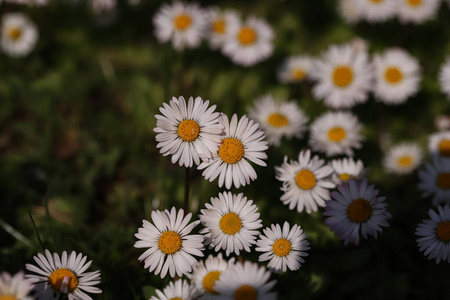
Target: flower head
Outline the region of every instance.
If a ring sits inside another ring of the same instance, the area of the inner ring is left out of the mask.
[[[0,299],[7,300],[33,300],[34,298],[29,295],[33,288],[33,284],[31,283],[30,279],[25,279],[24,271],[20,271],[12,276],[7,272],[0,272]]]
[[[163,291],[157,289],[156,292],[157,296],[153,296],[148,300],[179,300],[177,299],[186,300],[191,300],[195,299],[193,296],[193,290],[188,281],[180,279],[174,282],[171,282],[165,287]]]
[[[423,197],[433,196],[433,205],[437,205],[440,203],[450,203],[450,160],[439,156],[432,156],[432,162],[425,165],[425,170],[419,170],[419,177],[420,181],[418,187],[423,193]]]
[[[7,13],[2,16],[1,27],[1,35],[0,44],[1,50],[8,55],[16,57],[28,55],[35,47],[38,39],[39,34],[36,25],[25,15],[21,13]]]
[[[422,161],[423,154],[421,148],[417,144],[408,142],[404,142],[395,146],[390,149],[383,159],[383,165],[386,170],[390,173],[402,175],[411,173],[419,166]]]

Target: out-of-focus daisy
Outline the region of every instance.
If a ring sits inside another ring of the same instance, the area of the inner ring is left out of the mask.
[[[334,171],[332,178],[335,184],[340,184],[343,182],[348,182],[351,178],[356,179],[362,179],[365,173],[363,162],[360,160],[355,161],[353,158],[345,158],[341,159],[336,159],[331,161],[330,164]]]
[[[438,9],[441,3],[440,0],[398,0],[398,7],[397,11],[400,22],[405,23],[414,23],[418,24],[434,18],[437,14]]]
[[[67,295],[69,300],[76,300],[80,299],[93,300],[86,292],[97,294],[103,292],[93,285],[100,283],[100,271],[85,272],[91,266],[92,260],[86,263],[87,257],[81,253],[77,254],[74,250],[69,256],[65,250],[60,257],[57,253],[51,254],[49,250],[45,250],[45,256],[41,253],[33,257],[38,266],[31,264],[26,264],[26,269],[37,274],[27,274],[26,277],[30,279],[35,285],[34,290],[34,297],[38,299],[59,299],[61,293]]]
[[[418,187],[423,193],[423,197],[433,196],[433,205],[437,206],[439,203],[443,202],[450,205],[450,160],[439,156],[432,156],[432,163],[427,163],[425,166],[425,170],[420,170],[419,175],[420,181]]]
[[[251,245],[256,243],[256,237],[259,233],[258,229],[262,227],[261,221],[259,218],[258,207],[254,204],[252,200],[247,200],[242,193],[235,195],[230,192],[219,193],[219,197],[211,198],[211,204],[206,203],[206,209],[202,209],[199,218],[202,224],[206,227],[199,232],[205,234],[205,244],[218,251],[221,249],[225,250],[227,256],[231,253],[238,255],[243,248],[249,253]]]
[[[384,22],[391,18],[396,14],[397,10],[397,0],[357,0],[357,4],[359,7],[362,18],[367,21],[371,23]]]
[[[220,252],[217,257],[210,254],[205,261],[200,261],[194,270],[191,277],[191,282],[192,286],[196,289],[196,293],[200,295],[197,299],[206,300],[210,300],[219,299],[219,293],[214,289],[216,281],[220,278],[221,274],[234,265],[234,257],[227,261],[222,258],[222,254]]]
[[[313,151],[317,151],[324,152],[327,156],[331,156],[340,154],[344,154],[349,156],[353,156],[353,149],[360,149],[363,138],[360,134],[362,127],[356,116],[349,112],[327,112],[316,119],[310,126],[310,137],[309,144]]]
[[[338,4],[338,9],[341,16],[346,22],[351,24],[356,23],[361,20],[362,15],[361,14],[359,6],[357,3],[358,0],[340,0]]]
[[[430,219],[423,220],[423,223],[419,224],[415,234],[420,237],[417,241],[418,243],[419,251],[423,251],[425,256],[428,256],[428,259],[435,259],[438,264],[441,260],[450,263],[450,207],[446,205],[444,206],[438,206],[438,213],[431,209],[428,212]]]
[[[161,148],[160,151],[164,156],[172,155],[171,159],[172,163],[178,162],[180,166],[190,167],[195,163],[196,165],[200,164],[200,154],[207,158],[211,157],[213,153],[217,152],[223,127],[218,124],[219,112],[214,112],[216,105],[209,107],[209,100],[203,101],[200,97],[196,97],[195,102],[191,96],[187,104],[184,98],[181,95],[178,99],[173,97],[169,104],[163,103],[163,107],[159,108],[162,115],[155,115],[157,121],[155,130],[156,134],[157,148]]]
[[[206,33],[207,27],[207,20],[206,13],[201,9],[197,3],[191,3],[187,4],[177,1],[176,1],[171,4],[164,3],[155,15],[153,19],[154,29],[154,33],[160,43],[163,43],[171,40],[174,48],[179,51],[183,50],[185,47],[192,48],[198,47]]]
[[[359,245],[360,233],[365,240],[372,234],[376,240],[378,232],[382,232],[382,227],[390,226],[386,220],[392,217],[386,209],[385,197],[378,197],[379,190],[374,189],[374,185],[368,185],[366,179],[359,181],[352,179],[337,186],[339,192],[333,191],[331,194],[332,199],[327,201],[323,215],[328,216],[325,220],[325,224],[331,227],[331,232],[333,230],[340,240],[344,240],[345,246],[350,242]]]
[[[421,148],[415,143],[405,142],[392,147],[391,147],[385,155],[382,162],[384,167],[388,173],[402,175],[411,173],[421,164],[423,155]]]
[[[216,283],[215,288],[223,297],[223,299],[236,299],[240,300],[249,299],[255,299],[274,300],[277,298],[277,294],[273,292],[270,292],[276,283],[276,280],[270,281],[269,282],[271,273],[264,267],[259,267],[257,263],[253,263],[246,260],[243,265],[239,263],[222,274]]]
[[[444,158],[450,158],[450,131],[446,130],[448,131],[437,132],[430,135],[428,141],[428,148],[431,154],[434,155],[440,156]]]
[[[139,239],[133,246],[137,248],[148,248],[139,258],[140,261],[144,260],[145,264],[144,268],[149,268],[149,272],[153,272],[157,275],[161,272],[161,278],[165,277],[168,271],[171,277],[181,276],[192,271],[192,267],[198,264],[193,255],[202,257],[204,248],[203,243],[204,239],[202,235],[193,235],[189,233],[199,224],[199,220],[193,222],[187,225],[192,216],[191,212],[184,217],[184,211],[181,209],[177,212],[174,206],[169,213],[169,210],[161,211],[152,211],[151,216],[153,224],[143,219],[143,227],[140,227],[135,237]]]
[[[445,63],[441,66],[439,74],[439,81],[440,87],[442,92],[448,96],[450,99],[450,56],[446,59]]]
[[[233,183],[236,188],[249,184],[251,180],[254,180],[258,177],[255,171],[248,161],[250,161],[261,166],[266,166],[266,163],[261,159],[268,159],[264,151],[268,149],[267,142],[263,140],[264,136],[264,132],[259,129],[259,124],[249,119],[244,115],[239,121],[235,113],[229,122],[227,115],[222,114],[219,118],[219,124],[224,125],[224,133],[221,137],[221,144],[217,152],[213,154],[213,158],[204,160],[198,167],[199,170],[205,169],[202,174],[207,180],[212,181],[219,175],[218,185],[221,187],[225,184],[226,189],[230,189]]]
[[[208,19],[209,29],[207,35],[209,42],[210,48],[215,50],[221,47],[227,36],[227,32],[236,28],[240,22],[239,16],[235,11],[231,10],[221,11],[218,7],[214,7],[207,10],[208,15]]]
[[[306,235],[301,228],[301,227],[295,224],[291,229],[288,222],[285,222],[282,229],[279,224],[272,224],[270,228],[268,227],[263,230],[264,234],[260,236],[257,245],[256,251],[265,253],[259,256],[259,261],[265,261],[270,260],[268,267],[276,272],[282,271],[284,272],[288,269],[292,271],[298,270],[304,261],[303,257],[308,256],[306,251],[310,249],[309,243],[306,239]]]
[[[317,156],[311,157],[311,150],[301,151],[297,162],[292,160],[289,163],[286,156],[282,165],[275,167],[276,175],[276,180],[282,181],[282,185],[281,189],[284,193],[280,199],[284,204],[289,205],[289,209],[293,210],[296,206],[299,213],[305,209],[308,214],[313,211],[317,211],[319,207],[325,206],[325,201],[330,200],[329,189],[333,189],[335,185],[328,177],[333,173],[333,169]]]
[[[315,98],[319,99],[323,99],[326,106],[336,109],[353,107],[353,106],[367,101],[368,97],[368,93],[372,86],[373,82],[373,72],[372,67],[368,60],[368,56],[366,52],[362,51],[357,51],[348,43],[343,45],[333,45],[323,54],[321,59],[316,59],[312,74],[316,81],[312,91]]]
[[[231,59],[235,63],[246,67],[254,65],[267,58],[273,53],[273,31],[270,25],[264,20],[250,15],[244,23],[240,24],[240,22],[227,33],[227,37],[223,44],[222,49],[223,53]]]
[[[392,48],[387,50],[382,54],[375,55],[373,62],[374,64],[376,79],[374,90],[377,100],[378,100],[387,104],[399,104],[404,103],[407,99],[418,91],[421,78],[419,61],[403,49],[397,48]]]
[[[24,271],[19,271],[13,276],[7,272],[0,272],[0,300],[33,300],[34,298],[29,295],[33,287],[33,285],[29,279],[25,279]]]
[[[278,146],[283,136],[290,140],[292,137],[301,138],[306,129],[306,124],[309,119],[299,107],[296,101],[283,101],[275,98],[269,95],[266,95],[255,101],[254,105],[255,106],[249,109],[249,117],[259,123],[266,136],[269,145],[273,145]]]
[[[0,45],[3,52],[10,56],[16,57],[28,55],[35,47],[39,36],[36,25],[25,15],[21,13],[6,13],[2,16],[1,27],[1,36]]]
[[[171,282],[161,291],[157,289],[156,292],[157,296],[153,296],[148,300],[174,300],[172,299],[181,300],[189,300],[193,299],[193,292],[191,287],[187,280],[178,280],[174,282]]]
[[[297,55],[295,56],[291,56],[285,59],[282,64],[278,72],[278,80],[282,83],[295,83],[300,82],[309,78],[312,66],[313,66],[313,60],[311,57],[304,55]]]

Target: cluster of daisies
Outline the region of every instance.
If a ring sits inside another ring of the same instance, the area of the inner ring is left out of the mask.
[[[251,66],[271,56],[273,49],[273,42],[274,34],[270,25],[263,19],[250,15],[245,20],[241,20],[237,12],[230,10],[221,10],[216,7],[202,8],[196,3],[185,3],[176,1],[171,4],[163,4],[154,16],[153,20],[154,28],[154,33],[160,43],[164,43],[170,41],[176,50],[180,51],[186,48],[194,48],[199,46],[203,39],[207,39],[211,49],[215,50],[220,49],[223,54],[231,59],[233,63],[244,66]]]

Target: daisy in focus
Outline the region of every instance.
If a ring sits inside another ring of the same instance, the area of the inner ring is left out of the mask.
[[[240,22],[238,14],[234,11],[230,10],[222,11],[216,7],[212,7],[207,12],[208,18],[209,30],[207,33],[207,38],[209,42],[210,48],[214,50],[220,48],[223,44],[227,36],[227,32],[236,28]]]
[[[177,1],[175,1],[171,4],[164,3],[153,17],[154,33],[160,43],[164,43],[171,40],[173,47],[178,51],[184,50],[184,48],[194,48],[200,45],[201,42],[206,33],[207,27],[207,20],[206,13],[201,9],[197,3],[191,3],[187,4]]]
[[[257,245],[256,251],[265,253],[259,256],[259,261],[265,261],[270,260],[268,268],[277,272],[281,271],[286,272],[287,268],[292,271],[298,270],[304,261],[303,257],[308,256],[306,251],[310,249],[309,243],[306,239],[306,235],[301,228],[301,227],[295,224],[291,229],[288,222],[284,222],[282,230],[279,224],[273,225],[272,223],[271,228],[268,227],[263,230],[264,234],[260,236]]]
[[[438,264],[441,260],[450,263],[450,207],[446,205],[444,206],[437,206],[438,213],[431,209],[427,212],[431,219],[424,220],[416,229],[416,235],[420,237],[417,241],[420,252],[424,252],[424,256],[428,256],[428,259],[435,259]]]
[[[441,66],[438,79],[439,79],[439,83],[440,85],[441,91],[445,94],[450,98],[450,55],[446,60],[444,64]]]
[[[252,200],[247,200],[242,193],[235,195],[230,192],[219,193],[219,197],[211,198],[211,204],[205,203],[206,209],[202,209],[199,218],[201,223],[206,227],[199,232],[205,235],[205,244],[208,245],[217,252],[221,249],[225,250],[228,257],[232,253],[239,255],[243,249],[250,253],[250,247],[256,243],[256,237],[259,233],[258,229],[262,227],[260,215],[257,211],[258,207],[254,204]]]
[[[369,235],[373,235],[376,240],[378,233],[382,232],[382,227],[390,226],[386,220],[391,218],[390,214],[386,209],[385,197],[378,197],[379,190],[375,190],[373,185],[368,185],[366,179],[359,181],[351,179],[349,182],[345,182],[337,187],[338,191],[331,192],[332,199],[326,203],[324,216],[328,216],[325,220],[325,224],[331,227],[330,230],[335,232],[339,239],[344,241],[345,246],[349,241],[359,246],[360,235],[366,240]]]
[[[423,154],[421,148],[415,143],[409,143],[405,142],[392,147],[388,151],[385,155],[382,163],[387,172],[392,174],[403,175],[412,173],[422,162]]]
[[[313,151],[317,151],[325,153],[328,156],[332,156],[342,154],[349,156],[353,156],[353,149],[360,149],[362,146],[363,137],[361,135],[362,126],[355,115],[349,112],[328,112],[318,117],[310,126],[310,137],[309,144]]]
[[[0,272],[0,299],[5,300],[33,300],[34,298],[29,295],[33,288],[33,284],[31,283],[29,279],[25,279],[24,271],[19,271],[13,276],[7,272]]]
[[[36,25],[25,15],[21,13],[6,13],[2,16],[1,27],[1,35],[0,46],[2,51],[8,55],[14,57],[19,57],[28,55],[35,47],[38,39],[39,34]]]
[[[40,253],[33,258],[38,266],[31,264],[26,264],[26,269],[37,274],[27,274],[26,277],[35,284],[34,289],[34,297],[38,299],[59,299],[60,294],[66,294],[69,300],[76,300],[80,299],[93,300],[87,293],[92,293],[97,294],[103,292],[93,285],[100,283],[100,271],[86,272],[93,261],[86,262],[88,257],[74,251],[69,255],[64,250],[61,257],[56,253],[51,254],[49,250],[45,250],[45,256]]]
[[[319,207],[325,206],[325,202],[330,199],[329,190],[334,188],[335,184],[328,177],[333,173],[333,169],[317,156],[311,157],[311,151],[307,150],[300,152],[298,161],[287,161],[287,157],[284,158],[284,163],[280,166],[275,166],[276,175],[276,179],[282,182],[281,190],[284,192],[280,199],[284,204],[289,205],[289,209],[292,210],[296,207],[298,212],[305,210],[309,214],[317,211]]]
[[[433,196],[433,205],[437,206],[440,203],[450,204],[450,160],[437,156],[432,156],[432,163],[427,163],[425,166],[425,170],[419,170],[419,177],[420,181],[418,187],[422,192],[423,197]]]
[[[221,141],[219,149],[213,155],[212,159],[205,159],[198,167],[199,170],[203,170],[202,174],[207,180],[212,181],[219,176],[218,184],[219,188],[225,185],[226,189],[230,189],[233,184],[237,188],[249,184],[251,180],[254,180],[258,177],[255,171],[248,161],[250,161],[261,166],[267,166],[263,159],[268,159],[264,151],[268,149],[267,141],[263,141],[265,136],[263,131],[259,129],[259,124],[249,119],[244,115],[239,121],[235,113],[229,122],[227,115],[222,114],[219,118],[219,124],[224,127],[224,134],[220,137]]]
[[[351,178],[356,179],[361,179],[365,174],[365,170],[363,162],[360,160],[355,161],[353,158],[345,158],[341,159],[335,159],[330,162],[331,167],[333,168],[334,172],[332,176],[333,182],[337,185],[343,182],[348,182]]]
[[[279,70],[277,75],[278,79],[281,83],[296,83],[301,82],[309,78],[310,74],[313,64],[313,60],[311,57],[304,55],[297,55],[295,56],[291,56],[284,60]]]
[[[428,148],[431,154],[439,156],[443,158],[450,158],[450,131],[446,130],[448,131],[443,131],[431,134],[429,137],[428,142]]]
[[[200,154],[207,158],[211,157],[213,153],[217,152],[223,127],[218,124],[219,112],[214,112],[216,105],[209,107],[209,100],[203,101],[199,96],[194,99],[190,96],[188,104],[181,95],[178,99],[173,97],[169,104],[163,103],[163,107],[159,108],[162,115],[154,115],[157,120],[155,131],[156,133],[157,148],[161,148],[160,152],[163,156],[172,155],[171,160],[174,165],[177,161],[180,166],[191,167],[193,164],[200,165]]]
[[[441,2],[440,0],[398,0],[398,10],[397,8],[398,18],[401,23],[412,23],[419,24],[424,22],[435,18]]]
[[[299,107],[296,101],[283,101],[276,99],[269,95],[266,95],[255,101],[254,105],[255,106],[249,109],[249,117],[259,123],[266,136],[269,145],[280,146],[281,137],[285,137],[290,140],[292,137],[301,138],[306,130],[306,124],[309,119]]]
[[[149,268],[149,272],[154,272],[156,276],[160,273],[161,278],[165,277],[168,272],[172,278],[176,275],[180,277],[192,271],[192,268],[198,263],[194,256],[198,256],[202,257],[204,248],[203,244],[204,236],[190,234],[193,229],[199,224],[198,220],[187,225],[192,216],[191,212],[184,217],[184,211],[181,209],[177,212],[174,206],[169,213],[169,210],[161,211],[152,211],[151,216],[153,224],[143,219],[143,227],[139,228],[135,237],[139,239],[134,245],[135,248],[148,248],[139,258],[140,261],[144,260],[145,263],[144,268]]]
[[[148,300],[171,300],[173,299],[190,300],[194,299],[192,289],[188,281],[179,279],[174,282],[170,282],[162,291],[156,289],[157,296],[153,296]]]
[[[356,23],[361,20],[362,17],[359,6],[357,3],[358,0],[339,0],[338,6],[338,10],[342,18],[343,18],[346,23],[352,24]]]

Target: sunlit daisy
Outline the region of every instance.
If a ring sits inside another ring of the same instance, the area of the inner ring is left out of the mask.
[[[309,119],[299,107],[296,101],[283,101],[275,98],[269,95],[266,95],[255,101],[254,105],[255,106],[249,109],[249,117],[259,123],[266,136],[269,145],[279,146],[282,137],[285,137],[290,140],[292,137],[301,138],[306,130],[306,124]]]
[[[420,181],[418,187],[423,193],[423,197],[433,196],[433,205],[437,206],[440,203],[450,204],[450,160],[439,156],[432,156],[432,162],[425,165],[425,170],[420,170],[419,175]]]
[[[339,0],[338,7],[339,12],[341,16],[346,22],[351,24],[356,23],[361,20],[362,17],[359,6],[357,3],[358,0]]]
[[[438,213],[431,209],[428,212],[430,219],[424,220],[416,229],[416,234],[420,237],[417,241],[420,248],[419,251],[423,251],[425,256],[428,256],[428,259],[435,259],[438,264],[441,260],[450,263],[450,207],[446,205],[444,206],[438,206]]]
[[[60,257],[57,253],[51,254],[49,250],[45,250],[45,256],[41,253],[33,257],[38,266],[30,264],[26,264],[26,269],[37,274],[27,274],[26,277],[30,279],[35,285],[34,290],[34,297],[40,299],[59,299],[61,293],[67,295],[69,300],[76,300],[80,299],[93,300],[86,292],[97,294],[103,292],[93,285],[100,283],[100,271],[86,272],[93,261],[86,262],[87,258],[81,253],[77,254],[74,250],[69,256],[65,250]]]
[[[154,33],[160,43],[163,43],[171,40],[174,48],[179,51],[183,50],[185,47],[192,48],[198,47],[206,33],[207,27],[207,20],[206,13],[201,9],[197,3],[191,3],[187,4],[176,1],[171,4],[164,3],[155,15],[153,19],[154,29]]]
[[[258,229],[262,227],[261,221],[259,218],[260,214],[257,212],[258,208],[253,202],[253,200],[247,200],[242,193],[235,195],[230,192],[219,193],[219,197],[211,198],[211,204],[205,203],[206,209],[202,209],[199,218],[201,223],[206,227],[199,232],[205,234],[205,244],[218,251],[221,249],[225,250],[228,257],[231,252],[239,255],[243,248],[250,253],[250,247],[256,243],[256,237],[259,233]]]
[[[414,143],[405,142],[392,147],[388,151],[385,155],[383,159],[383,166],[387,172],[400,175],[409,174],[411,173],[421,164],[423,155],[420,146]]]
[[[333,45],[323,54],[321,59],[316,60],[312,75],[316,80],[312,91],[315,99],[323,99],[326,106],[336,109],[343,108],[349,108],[353,106],[367,101],[368,97],[368,93],[372,86],[373,82],[373,72],[372,67],[368,60],[368,56],[366,52],[362,51],[357,51],[348,43],[343,45]]]
[[[297,55],[295,56],[291,56],[285,59],[282,64],[278,72],[278,80],[282,83],[295,83],[300,82],[309,78],[312,66],[313,66],[313,60],[311,57],[304,55]]]
[[[33,300],[34,298],[29,295],[33,287],[33,285],[29,279],[25,279],[24,271],[19,271],[13,276],[7,272],[0,272],[0,300]]]
[[[210,48],[215,50],[222,46],[227,36],[227,32],[236,28],[240,22],[239,16],[236,12],[232,10],[228,10],[222,11],[217,7],[213,7],[207,11],[208,15],[208,20],[209,28],[207,36],[209,42]]]
[[[192,96],[187,103],[181,95],[178,99],[173,97],[169,104],[163,103],[163,107],[159,108],[162,115],[155,115],[157,121],[155,130],[156,134],[157,148],[161,148],[160,151],[164,156],[172,155],[171,160],[174,164],[178,161],[180,166],[190,167],[194,164],[199,165],[201,155],[210,158],[218,149],[223,126],[218,124],[219,112],[214,112],[216,105],[209,107],[209,100],[203,101],[200,97],[196,97],[194,101]]]
[[[362,18],[369,22],[373,23],[380,22],[384,22],[391,18],[396,14],[397,10],[397,0],[356,0],[359,7]]]
[[[143,219],[143,227],[140,227],[135,237],[139,239],[133,246],[137,248],[148,248],[139,258],[140,261],[144,260],[145,264],[144,268],[149,268],[149,272],[153,272],[157,275],[160,273],[161,278],[165,277],[168,271],[172,278],[173,277],[182,275],[192,271],[192,267],[196,265],[197,261],[193,255],[202,257],[204,248],[203,243],[203,235],[193,235],[189,233],[199,224],[199,220],[193,222],[187,225],[192,216],[191,212],[184,217],[184,211],[181,209],[177,212],[174,206],[170,211],[152,211],[151,216],[153,224]]]
[[[331,227],[331,231],[334,231],[340,240],[344,240],[345,246],[350,242],[359,245],[360,235],[365,239],[372,234],[376,240],[378,233],[382,232],[382,227],[390,226],[386,220],[391,218],[390,214],[386,209],[385,197],[378,197],[379,190],[374,189],[374,185],[368,185],[366,179],[359,181],[352,179],[337,186],[339,192],[333,191],[331,194],[332,199],[326,203],[324,215],[328,216],[325,220],[325,224]]]
[[[291,229],[288,222],[285,222],[282,229],[279,224],[272,224],[270,228],[268,227],[263,230],[264,234],[260,236],[257,245],[256,251],[265,253],[259,256],[259,261],[265,261],[270,260],[268,267],[276,272],[283,271],[284,273],[288,269],[292,271],[298,270],[304,261],[303,257],[308,256],[306,251],[310,249],[309,243],[306,239],[306,235],[301,228],[301,227],[295,224]]]
[[[174,282],[170,282],[162,291],[156,289],[157,296],[153,296],[148,300],[189,300],[193,299],[193,291],[188,281],[180,279]]]
[[[330,200],[329,189],[333,189],[335,185],[329,177],[333,173],[333,169],[317,156],[311,157],[311,150],[301,151],[297,162],[292,160],[289,163],[286,156],[282,165],[275,167],[276,175],[276,179],[282,182],[281,190],[284,192],[280,199],[284,204],[289,205],[289,209],[293,210],[297,206],[297,211],[301,212],[305,209],[307,213],[315,212],[320,207],[325,206],[325,201]]]
[[[271,273],[265,267],[259,267],[258,264],[247,261],[242,264],[238,263],[232,268],[230,268],[220,276],[220,279],[216,282],[215,289],[222,295],[224,299],[230,299],[241,300],[254,299],[273,300],[277,299],[277,294],[271,291],[276,284],[276,280],[270,281],[269,282]]]
[[[273,51],[273,31],[270,25],[264,20],[250,15],[244,23],[232,27],[227,35],[227,37],[223,44],[222,49],[223,53],[231,59],[235,63],[244,66],[251,66],[271,56]]]
[[[428,148],[431,154],[439,156],[443,158],[449,158],[450,160],[450,131],[446,129],[446,131],[437,132],[430,135],[428,141]]]
[[[207,180],[212,181],[219,176],[218,184],[219,188],[225,185],[226,189],[230,189],[233,183],[236,188],[249,184],[251,180],[254,180],[258,177],[255,171],[248,161],[250,161],[261,166],[267,166],[263,159],[268,159],[264,151],[268,149],[267,142],[263,140],[264,136],[264,132],[259,129],[259,124],[249,119],[244,115],[239,121],[235,113],[229,122],[227,115],[222,114],[219,118],[219,124],[224,125],[224,133],[221,137],[221,144],[218,151],[214,154],[212,159],[205,159],[197,168],[201,170],[204,169],[202,174]]]
[[[448,96],[450,99],[450,56],[446,59],[445,63],[441,66],[439,74],[439,81],[440,87],[442,92]]]
[[[36,26],[28,17],[21,13],[6,13],[2,16],[1,27],[1,36],[0,45],[3,52],[10,56],[16,57],[28,55],[35,47],[39,36],[38,31]]]
[[[438,9],[441,3],[440,0],[398,0],[398,17],[401,23],[414,23],[418,24],[432,19],[436,17]]]
[[[310,137],[309,144],[313,151],[318,151],[323,152],[328,156],[332,156],[342,154],[349,156],[353,156],[353,149],[360,149],[363,138],[360,134],[362,127],[356,116],[349,112],[327,112],[316,119],[310,126]]]
[[[330,164],[334,171],[332,178],[335,184],[340,184],[343,182],[348,182],[351,178],[356,179],[361,179],[365,174],[364,163],[360,160],[355,161],[353,158],[344,158],[342,159],[336,159],[331,161]]]

